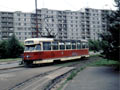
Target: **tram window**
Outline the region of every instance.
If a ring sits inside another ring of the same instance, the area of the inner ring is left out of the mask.
[[[51,50],[51,42],[43,42],[43,50]]]
[[[52,42],[52,46],[53,50],[58,50],[58,42]]]
[[[79,41],[77,44],[77,49],[81,49],[81,43]]]
[[[33,41],[26,41],[25,44],[33,44],[35,42]]]
[[[59,43],[60,47],[60,50],[64,50],[65,48],[65,44],[63,43]]]
[[[25,51],[33,51],[35,49],[35,45],[29,45],[25,46]]]
[[[66,49],[71,49],[71,44],[72,43],[68,42],[66,44]]]
[[[36,45],[36,50],[41,50],[41,46],[40,45]]]
[[[76,49],[76,43],[74,43],[76,42],[72,43],[72,49]]]
[[[86,48],[89,48],[89,46],[87,42],[86,44]]]
[[[86,43],[82,43],[82,48],[86,48]]]

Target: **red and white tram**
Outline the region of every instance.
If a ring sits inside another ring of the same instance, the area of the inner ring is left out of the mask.
[[[88,42],[84,40],[57,40],[50,38],[33,38],[29,39],[26,39],[24,43],[25,47],[24,53],[24,57],[23,59],[24,63],[29,64],[27,65],[31,64],[35,64],[48,63],[53,62],[57,60],[62,61],[77,59],[83,57],[89,57],[89,53]]]

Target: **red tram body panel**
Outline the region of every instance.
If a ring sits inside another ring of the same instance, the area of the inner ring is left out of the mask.
[[[48,59],[61,58],[65,58],[63,57],[68,58],[66,57],[80,56],[89,55],[88,49],[83,49],[79,50],[66,50],[52,51],[48,51],[34,52],[25,52],[24,55],[24,60],[41,60]]]

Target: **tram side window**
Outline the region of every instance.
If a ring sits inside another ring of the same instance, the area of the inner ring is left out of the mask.
[[[58,50],[58,42],[52,42],[52,46],[53,50]]]
[[[86,44],[86,48],[89,48],[89,46],[87,42]]]
[[[65,44],[63,43],[59,43],[60,47],[60,50],[64,50],[65,48]]]
[[[51,50],[51,42],[43,42],[43,50]]]
[[[89,43],[86,42],[82,43],[82,48],[89,48],[88,44]]]
[[[82,43],[82,48],[86,48],[86,43]]]
[[[74,42],[72,42],[72,49],[76,49],[76,43]]]
[[[68,42],[66,44],[66,49],[71,49],[71,44],[72,43]]]
[[[81,43],[79,42],[77,42],[77,49],[81,49]]]
[[[37,45],[36,46],[36,50],[41,50],[41,46],[39,44]]]

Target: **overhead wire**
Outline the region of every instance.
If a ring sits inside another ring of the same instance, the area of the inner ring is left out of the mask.
[[[15,11],[20,11],[18,9],[5,6],[4,6],[0,4],[0,8],[1,6],[0,11],[2,7],[3,8],[6,8],[7,10],[6,11],[10,10]],[[3,10],[3,9],[2,8],[2,10]],[[4,9],[4,11],[5,11],[5,10]]]
[[[70,3],[66,0],[63,0],[68,6],[74,8],[72,9],[77,10],[77,8],[75,7]]]

